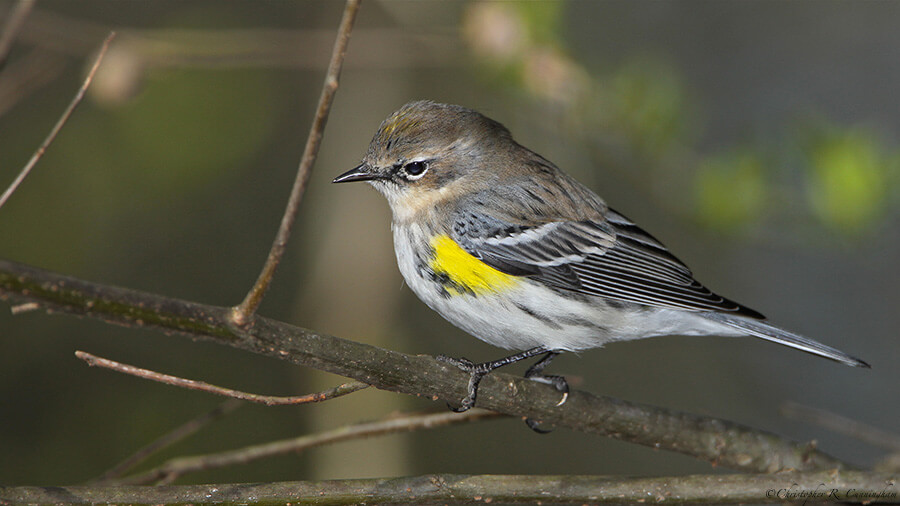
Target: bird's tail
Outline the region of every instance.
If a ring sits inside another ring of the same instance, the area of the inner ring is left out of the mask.
[[[830,359],[850,366],[867,368],[871,367],[868,363],[841,351],[830,347],[808,338],[771,324],[765,321],[745,318],[718,312],[710,312],[703,315],[708,318],[739,330],[756,337]]]

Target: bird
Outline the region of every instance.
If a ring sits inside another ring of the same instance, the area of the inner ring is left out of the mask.
[[[761,313],[712,292],[694,278],[692,271],[659,241],[621,213],[609,207],[603,199],[548,160],[516,142],[507,128],[473,109],[421,99],[404,105],[382,121],[359,165],[333,179],[334,183],[366,181],[385,197],[392,212],[392,234],[399,270],[411,290],[428,306],[458,328],[491,345],[519,352],[496,360],[481,363],[440,355],[436,358],[469,373],[467,394],[453,410],[464,411],[475,406],[480,379],[499,367],[542,355],[524,376],[556,387],[566,401],[569,389],[565,378],[542,372],[558,354],[600,347],[611,342],[674,335],[753,336],[856,367],[871,367],[862,360],[769,322]],[[533,429],[542,432],[534,420],[526,420]]]

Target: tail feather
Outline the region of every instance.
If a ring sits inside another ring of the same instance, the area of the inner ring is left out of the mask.
[[[749,319],[717,312],[709,312],[704,315],[710,319],[740,330],[755,337],[791,347],[809,353],[820,356],[854,367],[870,368],[871,366],[866,362],[834,348],[830,347],[808,338],[771,324],[765,321]]]

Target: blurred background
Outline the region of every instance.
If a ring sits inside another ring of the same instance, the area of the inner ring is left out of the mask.
[[[794,401],[899,433],[900,232],[900,100],[900,2],[431,2],[364,1],[320,154],[286,259],[260,311],[263,315],[330,334],[413,354],[445,354],[483,361],[505,354],[457,330],[429,310],[403,285],[393,257],[387,204],[367,185],[331,186],[330,179],[358,163],[381,120],[408,100],[424,98],[470,106],[504,123],[520,141],[577,177],[671,248],[707,286],[766,314],[771,320],[867,360],[873,370],[854,369],[757,340],[671,337],[620,344],[558,358],[550,369],[588,391],[737,421],[800,441],[816,440],[821,449],[859,466],[875,466],[890,451],[785,415],[782,406]],[[72,2],[46,0],[31,11],[0,73],[0,188],[12,181],[70,101],[108,30],[119,33],[88,96],[22,187],[0,212],[0,256],[82,278],[210,304],[236,305],[254,280],[271,244],[308,131],[344,3],[312,1]],[[333,386],[343,379],[210,344],[38,311],[13,316],[0,310],[0,484],[62,485],[88,481],[163,433],[217,406],[223,399],[87,367],[72,355],[78,349],[151,369],[261,394],[298,395]],[[723,472],[695,459],[561,429],[547,435],[535,435],[518,420],[502,420],[340,444],[265,461],[187,476],[178,483],[352,478],[435,473],[507,473],[656,475]],[[379,418],[401,411],[443,410],[445,403],[368,390],[321,405],[243,408],[150,460],[146,467],[175,456],[215,452]],[[15,2],[0,2],[0,20],[5,22]]]

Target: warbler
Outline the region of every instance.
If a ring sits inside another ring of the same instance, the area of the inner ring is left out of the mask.
[[[669,335],[754,336],[857,367],[870,367],[864,361],[768,322],[758,312],[716,294],[695,280],[690,269],[668,251],[664,245],[545,158],[517,143],[505,126],[467,107],[417,100],[403,106],[381,123],[360,165],[334,179],[333,183],[367,181],[386,198],[392,211],[392,232],[399,269],[409,287],[420,299],[454,325],[488,343],[505,349],[525,351],[484,364],[438,356],[471,374],[467,393],[457,411],[474,407],[480,379],[498,367],[539,355],[545,355],[525,373],[527,377],[553,385],[567,396],[568,386],[562,377],[542,374],[544,369],[559,352],[596,348],[610,342]]]

